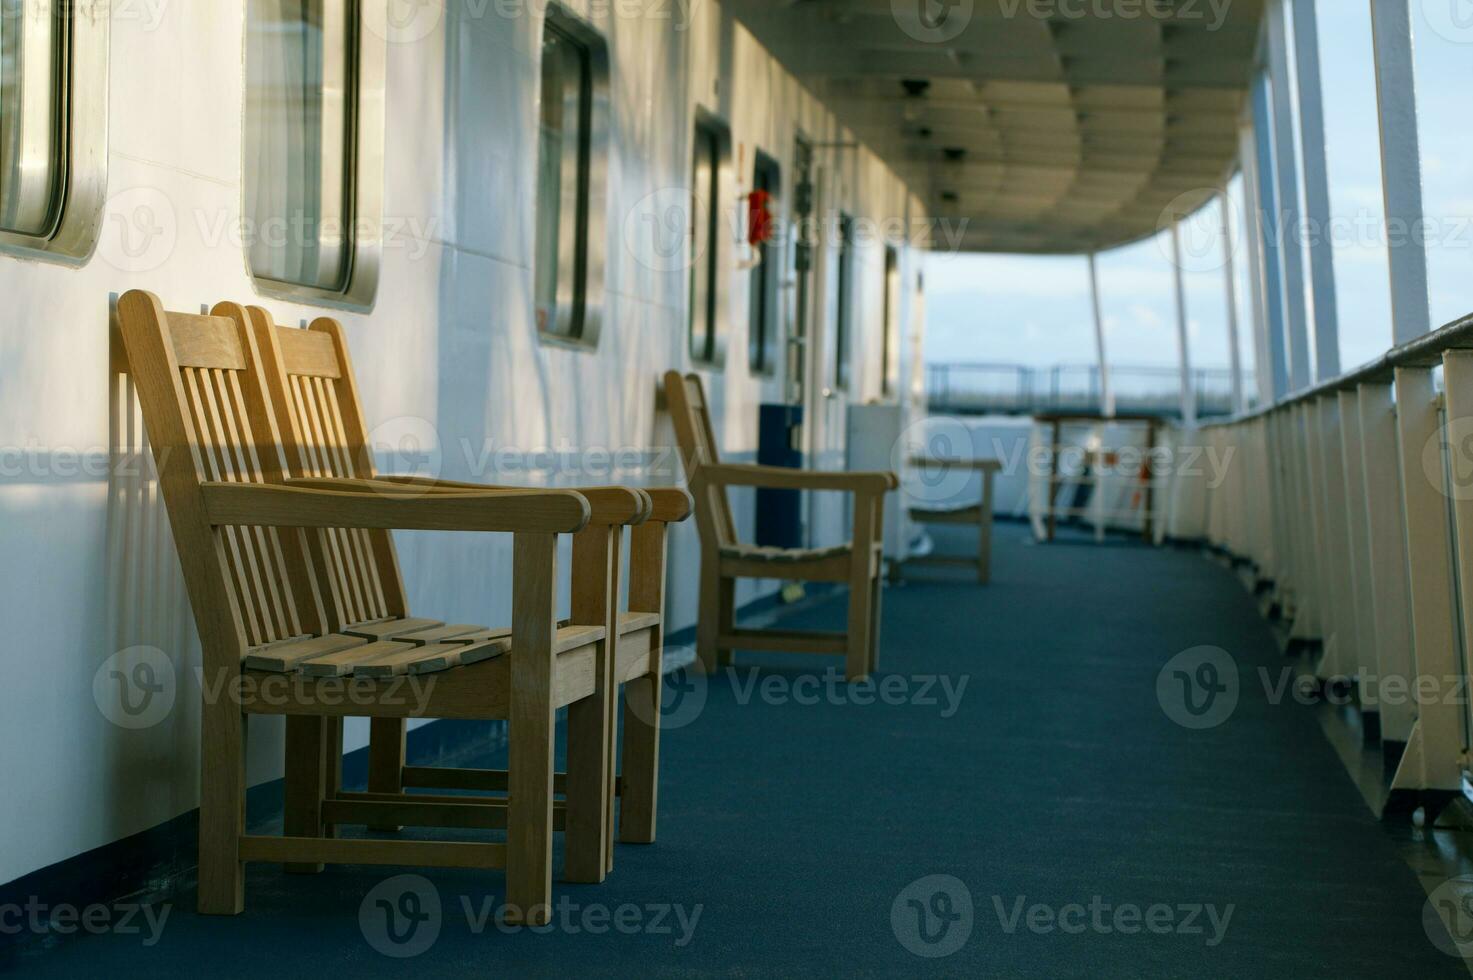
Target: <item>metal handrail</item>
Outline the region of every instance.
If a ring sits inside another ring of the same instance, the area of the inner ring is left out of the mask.
[[[1420,337],[1392,348],[1375,360],[1350,371],[1288,395],[1275,403],[1208,423],[1202,427],[1228,426],[1254,420],[1276,411],[1340,391],[1350,390],[1363,383],[1390,381],[1396,368],[1415,367],[1435,367],[1441,363],[1441,355],[1450,350],[1473,348],[1473,314],[1468,314]]]

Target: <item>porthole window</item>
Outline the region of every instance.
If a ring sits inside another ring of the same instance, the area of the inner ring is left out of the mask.
[[[850,381],[853,322],[852,299],[854,276],[854,221],[848,214],[841,214],[839,222],[839,243],[836,278],[837,282],[836,315],[834,338],[834,384],[836,388],[847,389]]]
[[[359,0],[248,0],[247,17],[244,164],[244,231],[249,269],[262,292],[300,301],[321,301],[365,308],[373,305],[381,250],[385,43],[377,33],[363,29]]]
[[[731,141],[729,128],[714,118],[700,113],[694,127],[691,193],[689,331],[691,357],[698,362],[718,367],[725,362],[725,312],[723,271],[728,267],[725,257],[732,236],[722,234],[725,201],[723,191],[727,184],[726,176],[730,168]]]
[[[590,346],[596,344],[600,323],[604,266],[607,148],[608,57],[603,37],[557,6],[548,8],[542,40],[534,266],[535,319],[542,336]]]
[[[90,17],[68,0],[0,0],[0,246],[74,259],[85,258],[94,248],[106,192],[108,17]]]
[[[757,263],[750,271],[749,322],[749,369],[754,374],[771,375],[775,366],[775,335],[779,318],[780,243],[777,237],[778,196],[781,190],[781,171],[776,161],[758,150],[755,157],[752,191],[773,222],[771,234],[756,245]],[[751,211],[757,212],[755,204]]]

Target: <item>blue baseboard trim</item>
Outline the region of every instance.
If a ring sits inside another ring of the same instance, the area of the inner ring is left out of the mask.
[[[197,808],[154,827],[82,853],[0,885],[0,908],[40,901],[52,907],[64,904],[80,908],[98,904],[110,905],[142,895],[152,896],[173,894],[192,884],[198,857],[198,812]],[[426,766],[456,766],[466,757],[483,754],[506,741],[506,722],[437,720],[409,731],[405,758],[410,764]],[[250,831],[258,833],[279,823],[285,785],[279,778],[251,788],[246,792]],[[343,755],[343,786],[352,789],[366,786],[368,755],[366,746]],[[742,605],[738,615],[745,617],[771,612],[785,605],[779,590]],[[691,626],[665,634],[666,650],[694,647],[697,629]],[[24,933],[14,936],[0,935],[0,964],[4,964],[6,947],[17,948],[22,941],[33,939]],[[809,585],[805,602],[831,595],[839,585]],[[667,670],[683,666],[688,660],[672,661]],[[18,830],[11,839],[16,842],[24,832]]]

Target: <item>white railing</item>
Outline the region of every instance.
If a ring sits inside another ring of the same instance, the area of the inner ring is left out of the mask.
[[[1473,315],[1392,350],[1374,363],[1291,397],[1270,408],[1203,428],[1204,440],[1218,453],[1233,452],[1235,461],[1222,484],[1207,491],[1209,543],[1251,564],[1294,640],[1321,647],[1316,673],[1323,682],[1351,682],[1369,735],[1379,737],[1396,763],[1387,807],[1395,810],[1443,800],[1462,790],[1468,759],[1468,632],[1463,626],[1473,609],[1473,326]]]

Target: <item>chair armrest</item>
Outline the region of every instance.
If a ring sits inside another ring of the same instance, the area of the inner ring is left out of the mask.
[[[591,507],[582,495],[571,491],[479,492],[395,495],[378,491],[347,492],[280,485],[208,482],[200,484],[207,518],[213,526],[342,527],[502,532],[574,533],[583,529],[590,521]]]
[[[652,520],[667,523],[676,523],[685,521],[693,511],[694,505],[693,497],[686,489],[677,487],[644,488],[653,504]]]
[[[286,485],[332,490],[370,491],[387,493],[424,494],[479,492],[512,493],[540,492],[540,488],[527,488],[444,480],[423,477],[384,475],[371,480],[339,478],[297,478],[286,481]],[[653,506],[646,493],[639,489],[616,486],[585,488],[581,487],[569,488],[585,497],[591,506],[591,523],[609,525],[637,525],[649,519]]]
[[[827,490],[855,492],[883,493],[898,487],[898,478],[891,472],[828,472],[746,464],[715,464],[701,466],[698,471],[699,476],[716,484],[785,489]]]

